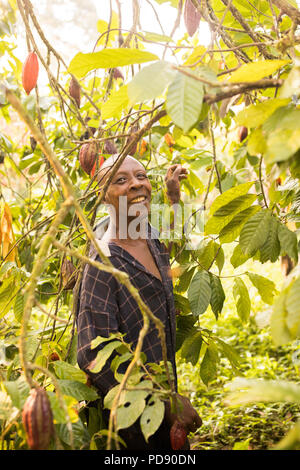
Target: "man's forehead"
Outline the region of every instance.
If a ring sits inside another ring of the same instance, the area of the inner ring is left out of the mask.
[[[105,161],[101,167],[101,168],[98,174],[98,180],[102,185],[104,182],[111,173],[118,158],[118,156],[117,155],[113,155],[106,160]],[[126,157],[117,171],[116,174],[118,174],[124,171],[126,171],[138,169],[144,169],[144,166],[137,160],[133,157],[131,156],[126,156]]]
[[[137,160],[133,157],[129,156],[126,156],[126,157],[119,168],[118,167],[117,173],[127,170],[137,168],[143,168],[144,170],[144,166]],[[117,161],[117,157],[115,158],[111,157],[103,163],[101,170],[106,170],[106,172],[108,172],[113,169],[116,161]]]

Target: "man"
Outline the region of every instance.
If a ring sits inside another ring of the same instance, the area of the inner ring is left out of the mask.
[[[141,297],[153,314],[161,320],[165,329],[168,360],[172,363],[176,384],[175,343],[176,324],[172,280],[169,275],[169,255],[165,246],[154,236],[150,224],[144,223],[150,211],[151,194],[152,188],[145,169],[142,164],[131,156],[127,156],[112,178],[106,193],[104,202],[109,206],[110,216],[107,223],[97,235],[111,262],[117,269],[128,273],[131,282],[138,290]],[[143,325],[143,319],[137,304],[126,288],[111,274],[100,270],[87,264],[83,275],[77,319],[78,341],[78,364],[91,378],[93,384],[99,391],[102,398],[117,382],[108,364],[98,373],[92,374],[89,368],[99,349],[91,350],[90,343],[97,336],[108,337],[110,333],[122,332],[126,342],[136,345],[139,333]],[[173,422],[179,419],[188,432],[194,432],[201,424],[201,420],[188,399],[178,395],[181,405],[177,415],[171,413],[169,403],[166,403],[165,419],[158,430],[146,444],[138,423],[119,433],[125,441],[128,449],[141,450],[160,449],[171,450],[169,432]],[[161,343],[156,326],[151,322],[143,343],[143,351],[146,355],[148,363],[159,362],[163,359]],[[168,171],[165,180],[167,188],[167,194],[171,204],[179,202],[180,196],[180,180],[187,177],[187,171],[179,165],[172,165]],[[112,156],[102,165],[99,177],[102,185],[111,173],[116,156]],[[90,257],[97,260],[97,252],[92,248]],[[136,220],[139,220],[140,230],[136,230]],[[189,449],[188,440],[183,448]]]

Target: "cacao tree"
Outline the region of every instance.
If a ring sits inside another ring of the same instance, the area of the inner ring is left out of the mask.
[[[99,410],[86,408],[86,403],[96,400],[98,395],[76,363],[76,336],[75,315],[83,266],[89,261],[88,254],[92,243],[102,259],[99,269],[111,270],[111,266],[95,240],[93,229],[106,213],[102,203],[104,191],[99,192],[97,174],[104,160],[111,154],[119,154],[114,172],[129,153],[145,164],[153,187],[153,204],[165,208],[154,224],[163,236],[167,220],[178,221],[165,237],[171,248],[171,262],[177,318],[177,353],[180,360],[199,365],[199,380],[208,387],[217,375],[220,359],[225,356],[238,376],[241,357],[214,330],[201,327],[201,315],[211,314],[217,323],[228,297],[233,296],[241,325],[247,325],[253,315],[249,290],[253,288],[265,303],[272,307],[270,331],[276,346],[298,339],[300,333],[298,239],[300,201],[299,36],[300,13],[294,0],[256,1],[255,5],[247,0],[156,0],[151,2],[160,32],[144,31],[141,25],[144,2],[131,1],[133,23],[130,30],[123,27],[120,2],[107,21],[101,18],[97,23],[98,33],[90,52],[77,51],[68,63],[49,41],[46,27],[40,23],[30,0],[0,2],[3,13],[1,23],[0,158],[1,206],[0,231],[0,286],[1,382],[0,411],[2,448],[27,448],[27,424],[22,425],[22,411],[27,416],[23,422],[28,423],[38,408],[27,405],[31,390],[44,390],[49,400],[54,427],[47,422],[50,439],[45,445],[53,449],[111,448],[122,443],[117,433],[139,419],[146,440],[156,431],[163,418],[163,400],[172,395],[172,378],[167,362],[151,365],[151,372],[146,379],[143,354],[138,356],[119,334],[111,338],[94,360],[93,371],[98,372],[114,353],[112,368],[119,384],[105,396],[104,406],[112,411],[108,430],[104,428]],[[177,209],[168,207],[164,179],[167,167],[179,162],[189,170],[189,179],[182,181],[182,200]],[[287,259],[290,273],[280,287],[263,275],[265,263],[275,263]],[[18,39],[15,34],[16,16],[22,25],[29,53],[21,62],[14,51]],[[167,32],[159,21],[159,8],[166,3],[175,14],[175,22]],[[210,29],[209,45],[203,45],[202,27]],[[153,317],[138,297],[143,318]],[[249,260],[256,261],[257,271],[244,270]],[[109,339],[98,337],[93,345],[95,349]],[[121,374],[117,369],[125,362],[130,362],[126,372]],[[132,286],[118,272],[117,278],[131,290]],[[46,86],[41,83],[41,69],[47,78]],[[295,401],[299,400],[299,391],[295,389]]]

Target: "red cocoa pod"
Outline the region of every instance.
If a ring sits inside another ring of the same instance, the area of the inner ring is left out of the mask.
[[[80,90],[80,86],[76,79],[73,77],[72,76],[69,87],[69,92],[70,96],[74,99],[78,107],[79,108],[80,108],[81,94]]]
[[[37,83],[38,76],[39,70],[39,65],[37,56],[35,52],[31,52],[27,57],[23,65],[22,74],[22,81],[23,87],[27,95],[29,95],[32,89],[34,89]]]
[[[79,160],[80,164],[84,171],[88,174],[90,174],[93,167],[95,163],[97,156],[97,148],[96,143],[92,142],[93,143],[87,143],[82,145],[79,154]]]
[[[24,405],[22,415],[22,421],[24,426],[29,447],[33,450],[46,450],[49,446],[54,429],[53,424],[53,417],[49,399],[46,392],[43,388],[39,388],[35,389],[32,389]]]
[[[104,153],[109,154],[117,154],[118,152],[118,151],[115,145],[112,140],[108,140],[105,142],[104,149]]]
[[[74,273],[76,268],[70,260],[65,259],[62,264],[61,271],[64,290],[68,290],[73,289],[76,283],[76,276],[72,274]]]
[[[191,0],[186,0],[185,4],[184,13],[184,20],[187,31],[190,37],[194,35],[198,28],[200,23],[201,16],[200,12],[196,9]]]
[[[247,127],[243,126],[240,126],[238,130],[238,138],[239,142],[241,142],[246,139],[246,138],[248,135],[248,131]]]
[[[93,179],[96,170],[97,168],[97,162],[96,160],[91,171],[90,175]],[[99,169],[102,165],[104,161],[104,157],[101,155],[99,155],[98,160],[99,164],[98,162],[98,167]]]
[[[173,450],[177,450],[181,449],[184,445],[186,441],[187,434],[186,430],[183,426],[179,421],[175,421],[172,426],[170,430],[170,436],[171,446]]]

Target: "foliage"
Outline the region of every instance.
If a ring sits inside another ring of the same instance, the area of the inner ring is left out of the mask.
[[[163,205],[166,201],[164,173],[171,164],[182,163],[189,171],[189,180],[183,181],[181,208],[190,203],[194,209],[169,236],[172,241],[171,260],[177,318],[177,352],[183,361],[198,369],[197,380],[204,386],[211,386],[222,370],[222,361],[227,360],[234,375],[241,374],[241,356],[217,330],[227,304],[234,299],[237,320],[246,332],[254,312],[252,291],[271,309],[270,330],[276,346],[281,347],[298,338],[300,329],[299,292],[299,272],[295,267],[282,288],[264,274],[265,266],[274,265],[286,255],[294,267],[298,262],[300,128],[299,123],[299,12],[293,2],[278,0],[256,2],[217,0],[193,1],[212,32],[211,44],[206,48],[201,43],[201,35],[174,37],[184,4],[173,0],[168,7],[177,9],[178,17],[170,36],[139,30],[139,17],[143,11],[136,0],[132,2],[134,20],[131,31],[122,30],[121,16],[113,13],[109,22],[98,21],[99,37],[92,53],[77,52],[68,66],[48,40],[29,0],[10,1],[0,4],[5,14],[0,22],[1,54],[4,58],[1,76],[0,112],[4,130],[0,132],[1,217],[0,222],[1,261],[0,270],[0,363],[1,381],[0,414],[3,449],[10,448],[12,435],[16,449],[27,447],[20,417],[30,387],[37,383],[46,388],[54,414],[56,437],[53,448],[105,448],[120,429],[139,419],[146,439],[156,430],[162,417],[162,397],[171,396],[165,368],[154,364],[147,384],[140,370],[143,365],[142,355],[137,365],[133,352],[118,338],[107,343],[96,361],[96,370],[100,369],[113,352],[117,354],[113,367],[120,384],[116,400],[109,404],[117,414],[117,427],[111,425],[108,432],[98,411],[85,405],[98,396],[76,364],[76,338],[75,315],[82,269],[93,236],[90,229],[104,214],[95,176],[91,178],[80,167],[78,157],[80,146],[90,140],[97,141],[100,155],[109,156],[105,144],[112,139],[120,156],[119,163],[131,152],[146,165],[153,188],[153,203]],[[17,9],[21,16],[30,50],[35,50],[48,79],[45,89],[36,88],[28,97],[21,86],[22,64],[14,53],[17,41],[14,29]],[[76,280],[74,293],[66,286],[63,267],[66,260],[73,261]],[[81,93],[80,109],[68,90],[72,76],[79,81]],[[26,125],[26,136],[21,142],[16,138],[14,124],[20,118]],[[118,373],[118,366],[126,362],[131,364],[130,372]],[[213,314],[214,322],[207,328],[203,319],[208,312]],[[237,133],[241,125],[247,128],[247,138],[240,140]],[[172,210],[168,209],[157,223],[160,230]],[[161,48],[161,54],[149,51],[151,43]],[[114,68],[122,69],[123,78],[114,78]],[[149,407],[155,411],[154,421],[149,420]],[[124,390],[132,380],[134,390]],[[274,382],[274,390],[279,390],[280,383]],[[135,396],[139,406],[131,406]]]

